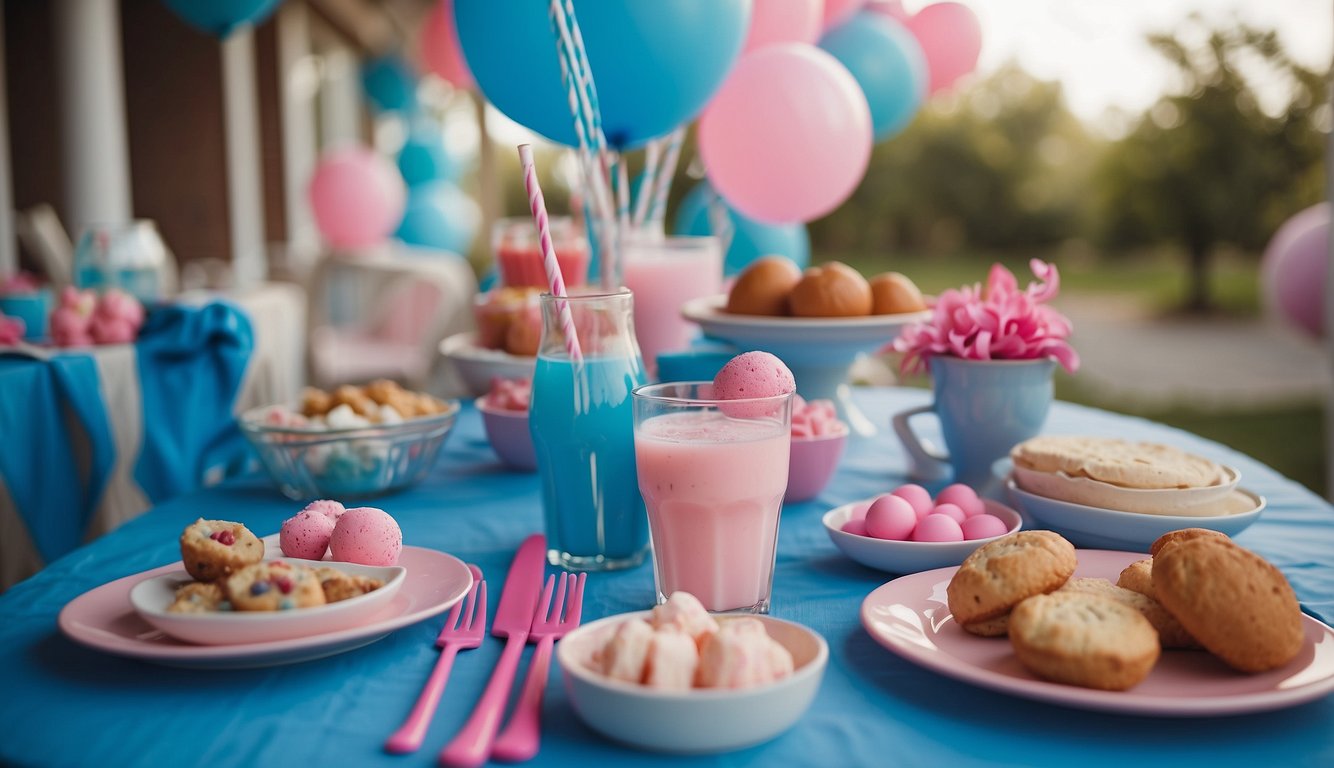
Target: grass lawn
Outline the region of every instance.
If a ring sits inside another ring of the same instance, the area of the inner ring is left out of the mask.
[[[1057,376],[1057,398],[1142,417],[1183,429],[1229,446],[1259,460],[1324,497],[1328,494],[1325,473],[1325,405],[1320,399],[1278,405],[1252,406],[1239,405],[1217,410],[1181,405],[1154,407],[1105,398],[1080,386],[1077,378]],[[1184,260],[1168,252],[1151,257],[1116,259],[1067,259],[1045,255],[1061,268],[1062,292],[1064,296],[1104,294],[1134,297],[1164,316],[1178,310],[1186,293]],[[1031,276],[1025,258],[973,254],[945,257],[905,254],[878,256],[844,254],[833,256],[869,275],[894,269],[911,277],[926,294],[935,294],[947,288],[983,281],[992,262],[1000,261],[1013,271],[1023,286]],[[1257,259],[1219,258],[1211,279],[1214,299],[1222,312],[1244,316],[1259,316]]]

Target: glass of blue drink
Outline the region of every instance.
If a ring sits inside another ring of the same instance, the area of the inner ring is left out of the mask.
[[[608,570],[633,567],[645,561],[648,550],[648,527],[644,504],[638,488],[633,437],[632,390],[647,382],[633,326],[633,300],[630,290],[575,293],[568,297],[541,296],[542,330],[533,383],[530,423],[540,478],[549,562],[573,570]],[[561,303],[569,308],[581,356],[574,358],[561,316]]]

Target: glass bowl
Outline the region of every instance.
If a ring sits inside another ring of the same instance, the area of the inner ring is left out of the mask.
[[[297,500],[327,497],[345,499],[374,497],[414,485],[430,471],[447,436],[452,430],[460,407],[457,401],[448,401],[443,413],[409,419],[397,424],[377,424],[364,427],[333,429],[268,425],[263,418],[272,407],[255,408],[241,415],[240,429],[255,448],[271,478],[285,496]]]

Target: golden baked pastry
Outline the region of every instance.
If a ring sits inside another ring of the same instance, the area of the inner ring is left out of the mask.
[[[772,316],[783,316],[788,314],[788,298],[793,288],[803,276],[793,261],[777,256],[767,256],[754,261],[741,272],[731,288],[725,310],[733,314]]]
[[[869,282],[872,294],[872,315],[895,314],[924,311],[927,307],[926,302],[917,286],[903,274],[896,272],[888,272],[874,276]]]
[[[807,317],[857,317],[871,314],[873,299],[870,284],[854,269],[839,262],[830,262],[821,266],[808,268],[794,287],[788,297],[789,309],[794,316]]]

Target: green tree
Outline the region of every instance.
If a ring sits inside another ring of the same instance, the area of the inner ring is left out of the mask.
[[[1257,30],[1244,24],[1210,31],[1198,16],[1192,16],[1173,34],[1151,34],[1148,42],[1176,68],[1184,84],[1182,92],[1162,97],[1104,156],[1095,174],[1102,242],[1119,249],[1170,241],[1186,250],[1189,270],[1188,310],[1203,311],[1213,307],[1209,291],[1211,258],[1218,245],[1229,244],[1256,253],[1286,216],[1322,197],[1321,163],[1323,140],[1318,124],[1323,102],[1324,76],[1298,65],[1285,54],[1274,32]],[[1286,82],[1288,94],[1283,104],[1265,104],[1253,80],[1258,71]]]

